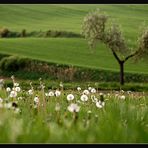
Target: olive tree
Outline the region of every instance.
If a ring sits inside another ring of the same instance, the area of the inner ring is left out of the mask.
[[[139,36],[138,40],[137,41],[138,44],[136,48],[130,48],[124,38],[120,28],[119,25],[112,23],[113,24],[109,23],[108,22],[109,17],[98,9],[97,11],[91,12],[85,16],[82,27],[82,33],[85,37],[87,40],[90,47],[93,48],[100,42],[104,43],[112,52],[113,55],[119,64],[120,68],[120,84],[123,85],[124,83],[124,63],[128,60],[133,57],[135,57],[135,59],[139,59],[143,57],[148,57],[148,28],[145,28]]]

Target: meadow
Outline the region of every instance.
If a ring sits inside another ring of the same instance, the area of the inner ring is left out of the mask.
[[[6,28],[10,31],[11,35],[7,37],[0,37],[0,133],[0,143],[87,143],[148,143],[148,81],[147,77],[148,73],[148,63],[147,59],[135,63],[133,59],[129,60],[125,65],[126,83],[122,88],[118,82],[119,66],[112,53],[104,44],[98,44],[95,50],[91,50],[88,46],[87,41],[81,36],[82,30],[82,23],[85,16],[88,12],[95,10],[99,8],[111,17],[113,22],[117,22],[122,26],[122,30],[128,43],[129,47],[136,48],[136,43],[142,24],[148,25],[148,5],[98,5],[94,4],[76,5],[65,4],[35,5],[15,5],[8,4],[4,5],[0,5],[0,28]],[[70,70],[74,73],[76,69],[76,76],[71,78],[69,74]],[[23,67],[23,59],[27,58],[27,65]],[[51,30],[52,36],[48,35]]]
[[[0,92],[1,96],[0,101],[0,133],[1,131],[0,143],[147,143],[148,139],[148,126],[147,122],[148,120],[147,115],[148,111],[147,104],[148,102],[147,93],[137,93],[130,91],[106,91],[106,92],[97,90],[97,88],[90,86],[83,89],[79,86],[73,89],[65,90],[64,88],[64,84],[60,83],[56,89],[47,89],[41,78],[38,82],[38,86],[36,88],[33,83],[28,83],[28,89],[24,89],[12,75],[12,87],[7,87],[3,82]]]

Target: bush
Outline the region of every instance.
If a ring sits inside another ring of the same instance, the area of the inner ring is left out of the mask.
[[[17,57],[18,56],[10,56],[8,57],[4,57],[0,62],[0,66],[1,70],[6,71],[17,71],[24,68],[28,63],[29,61],[25,59]]]
[[[6,28],[1,28],[0,31],[0,37],[4,38],[2,37],[8,37],[8,35],[10,31]]]

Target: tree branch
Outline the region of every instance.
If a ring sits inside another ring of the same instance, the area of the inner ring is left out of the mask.
[[[138,55],[138,49],[137,51],[127,56],[124,61],[125,62],[130,58],[136,55],[137,53]]]
[[[121,62],[121,61],[113,49],[111,49],[114,56],[119,63]]]

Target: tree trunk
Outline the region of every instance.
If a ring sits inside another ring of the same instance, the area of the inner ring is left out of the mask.
[[[120,84],[123,85],[124,85],[124,61],[121,61],[119,62],[120,66]]]

